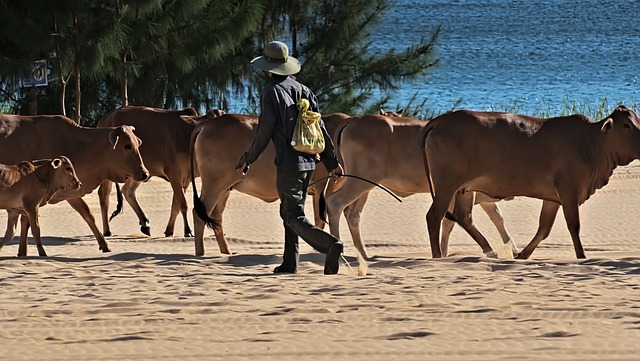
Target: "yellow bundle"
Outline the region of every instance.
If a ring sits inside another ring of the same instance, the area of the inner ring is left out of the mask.
[[[319,154],[325,149],[325,142],[319,122],[322,114],[309,110],[310,104],[307,99],[300,99],[296,104],[299,112],[296,124],[294,130],[291,143],[294,149],[300,152],[311,154]]]

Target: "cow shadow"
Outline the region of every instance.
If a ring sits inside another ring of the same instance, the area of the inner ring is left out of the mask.
[[[48,246],[58,246],[86,241],[85,239],[81,239],[69,237],[43,236],[41,239],[43,246],[47,247]],[[5,246],[10,245],[18,245],[20,237],[16,235],[12,240],[8,242]],[[35,241],[33,237],[28,237],[27,244],[30,246],[35,245]]]

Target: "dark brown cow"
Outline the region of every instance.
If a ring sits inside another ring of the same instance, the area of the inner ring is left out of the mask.
[[[412,118],[375,115],[348,118],[336,137],[337,149],[342,160],[345,173],[360,176],[384,186],[403,198],[417,193],[425,193],[430,191],[422,165],[423,161],[420,153],[421,131],[427,122]],[[369,257],[360,232],[360,217],[368,196],[374,185],[355,178],[345,178],[333,189],[331,183],[327,192],[326,203],[331,233],[339,238],[339,217],[344,213],[355,246],[363,257]],[[488,215],[498,230],[505,244],[509,245],[514,253],[519,252],[504,225],[504,221],[495,200],[480,194],[477,201]],[[453,227],[453,223],[449,221],[445,224],[442,238],[443,248],[447,248],[449,235]],[[497,254],[488,243],[481,245],[487,256],[496,258]]]
[[[172,236],[178,212],[182,215],[185,237],[192,237],[187,215],[188,207],[184,193],[189,184],[190,167],[189,162],[189,141],[191,134],[196,125],[194,120],[198,113],[192,108],[186,108],[182,110],[168,110],[134,106],[124,106],[112,112],[99,121],[98,127],[112,127],[122,125],[130,125],[135,127],[135,133],[143,142],[140,152],[150,175],[160,177],[168,181],[171,185],[173,192],[170,217],[164,232],[165,236]],[[150,235],[149,220],[138,203],[135,192],[142,182],[128,178],[124,184],[122,191],[126,199],[138,217],[142,233]],[[112,183],[106,180],[100,185],[99,192],[104,235],[111,235],[108,216],[109,199]],[[225,112],[218,111],[210,116],[217,116]]]
[[[586,258],[579,236],[580,222],[578,209],[596,190],[606,185],[615,168],[640,158],[640,119],[634,111],[621,105],[607,119],[594,123],[582,115],[542,119],[506,113],[459,111],[441,116],[431,121],[425,128],[425,166],[432,182],[434,200],[426,216],[433,257],[441,257],[438,241],[441,222],[454,196],[459,193],[472,194],[474,190],[498,199],[515,196],[526,196],[543,200],[538,230],[532,241],[519,253],[519,258],[528,258],[541,241],[548,236],[561,204],[577,258]],[[472,197],[456,199],[457,219],[471,224],[470,204]]]
[[[0,178],[13,180],[13,182],[5,183],[0,191],[0,208],[21,212],[27,216],[38,251],[40,257],[47,257],[41,242],[39,220],[39,207],[47,203],[56,192],[68,189],[79,189],[81,184],[77,177],[72,164],[67,157],[61,156],[59,158],[28,162],[22,162],[16,166],[0,165]],[[20,242],[18,256],[26,256],[27,252],[26,247],[27,242],[25,233]],[[9,237],[5,237],[0,243],[0,249],[13,238],[14,234]]]
[[[98,242],[100,250],[106,253],[110,250],[104,237],[95,224],[95,219],[88,206],[81,197],[93,191],[103,180],[108,179],[115,182],[124,182],[127,177],[142,181],[148,179],[149,175],[138,150],[140,139],[134,135],[132,126],[124,126],[109,128],[88,128],[79,126],[67,117],[55,115],[32,116],[0,115],[0,150],[0,163],[13,164],[26,160],[52,158],[62,154],[68,157],[72,162],[82,185],[79,189],[59,191],[48,202],[55,203],[65,200],[80,214],[90,227]],[[10,211],[7,233],[13,232],[17,221],[17,213]]]

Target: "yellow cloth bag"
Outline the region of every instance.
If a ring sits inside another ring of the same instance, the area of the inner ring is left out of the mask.
[[[292,138],[291,144],[296,151],[311,154],[319,154],[325,149],[325,140],[320,127],[319,122],[322,114],[309,110],[310,104],[307,99],[300,99],[296,104],[299,112]]]

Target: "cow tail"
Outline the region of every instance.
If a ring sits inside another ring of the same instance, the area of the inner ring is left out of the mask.
[[[435,194],[434,190],[433,183],[429,168],[428,159],[426,152],[426,143],[427,137],[431,130],[433,130],[433,126],[431,126],[431,123],[427,123],[421,144],[421,150],[423,159],[423,163],[429,187],[432,200],[435,198]]]
[[[205,206],[198,194],[196,185],[195,180],[195,142],[202,128],[203,127],[197,127],[193,132],[191,137],[190,144],[190,172],[192,188],[193,192],[194,210],[200,219],[204,221],[207,226],[212,229],[220,226],[218,222],[210,218],[207,211]]]
[[[433,201],[435,198],[435,193],[433,185],[433,181],[431,176],[428,162],[428,158],[426,152],[426,142],[428,134],[433,130],[434,126],[432,123],[427,123],[421,144],[421,148],[423,159],[424,166],[426,175],[428,182],[432,199]],[[447,211],[445,215],[446,218],[452,221],[457,222],[455,218],[451,212]]]
[[[123,195],[120,188],[118,183],[116,182],[115,181],[116,191],[116,195],[117,201],[116,208],[112,213],[109,219],[110,222],[111,220],[122,212],[123,204]]]
[[[325,195],[329,184],[329,180],[324,181],[324,186],[319,196],[319,207],[320,219],[325,223],[329,224],[327,214],[326,199]],[[343,132],[345,128],[350,124],[348,123],[342,126],[338,131],[335,147],[336,155],[341,162],[340,149]]]

